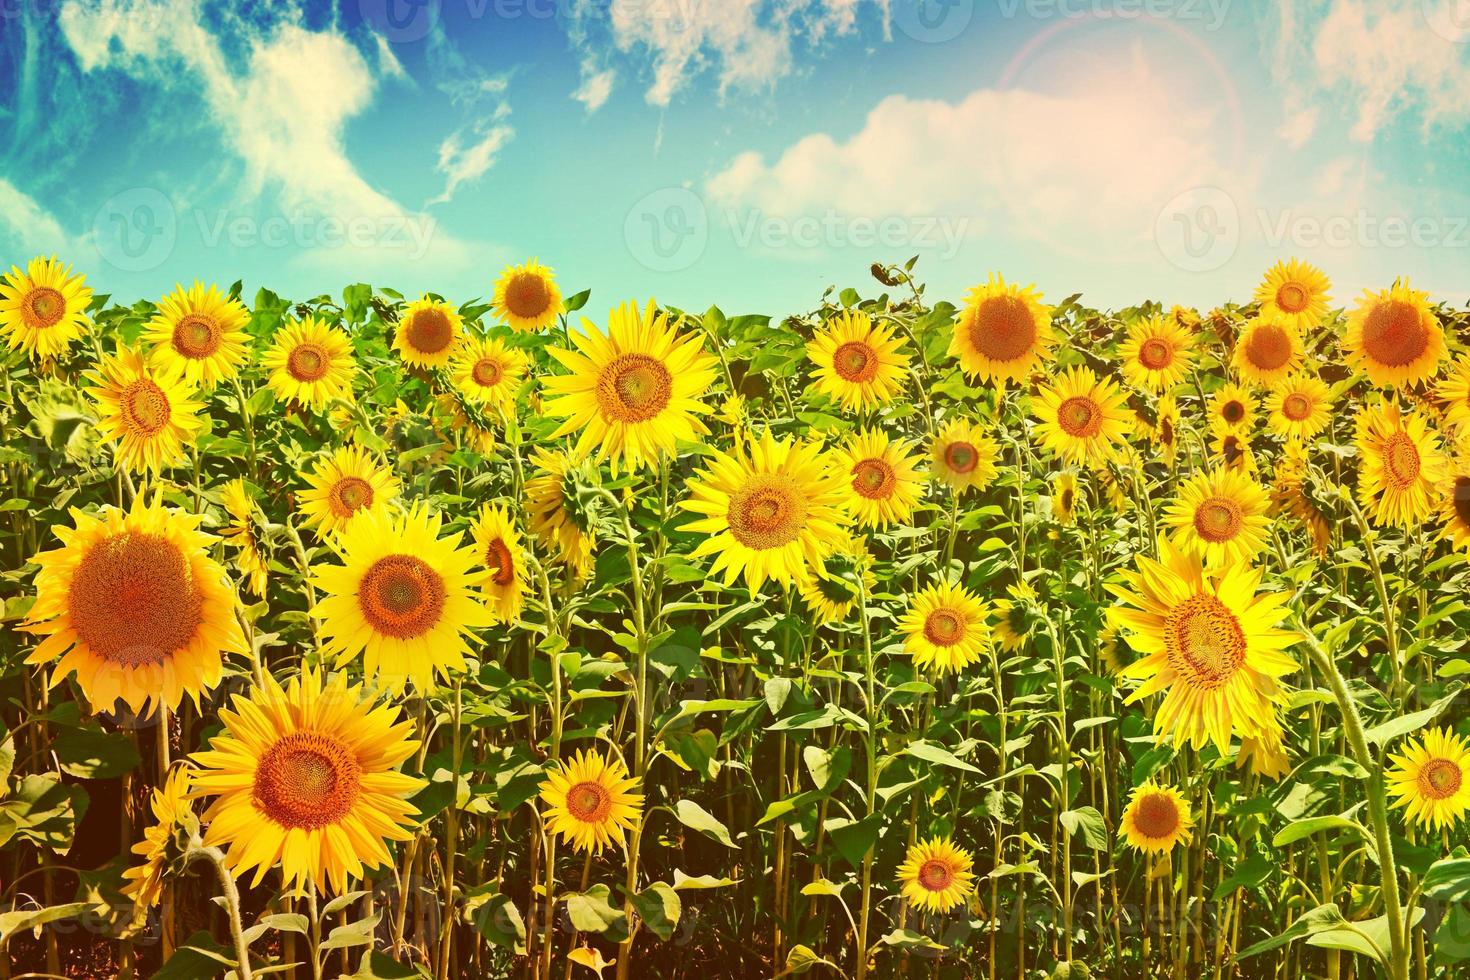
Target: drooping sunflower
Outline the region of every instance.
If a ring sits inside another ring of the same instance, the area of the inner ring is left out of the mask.
[[[1470,445],[1462,444],[1461,450],[1447,466],[1439,487],[1439,515],[1442,522],[1441,536],[1450,542],[1452,548],[1470,551]]]
[[[522,265],[506,267],[493,285],[492,310],[497,318],[517,332],[538,332],[556,323],[563,310],[562,294],[551,269],[541,265],[534,258]]]
[[[336,654],[339,665],[361,656],[364,674],[382,688],[399,694],[410,678],[419,690],[428,690],[437,677],[464,669],[470,631],[490,624],[494,617],[477,592],[483,574],[474,570],[480,558],[471,548],[460,547],[461,534],[441,538],[442,517],[417,506],[395,516],[384,511],[367,511],[356,518],[341,532],[337,546],[345,564],[314,567],[312,580],[319,593],[317,605],[325,651]]]
[[[357,371],[350,340],[344,332],[314,317],[307,317],[301,321],[289,324],[277,331],[271,346],[262,357],[261,363],[269,372],[268,385],[279,398],[318,411],[335,398],[351,402],[353,380]]]
[[[565,453],[536,450],[531,460],[540,472],[526,482],[525,493],[527,514],[531,530],[545,547],[556,549],[560,560],[577,579],[585,578],[593,568],[593,555],[596,545],[595,532],[588,517],[578,505],[573,479],[575,466]]]
[[[574,846],[577,851],[597,853],[615,842],[622,844],[626,830],[636,830],[642,815],[643,795],[636,791],[639,781],[630,777],[625,764],[619,759],[606,757],[594,751],[584,750],[550,770],[546,781],[540,786],[540,799],[546,807],[544,815],[550,833],[559,835]]]
[[[1378,524],[1408,527],[1421,523],[1436,509],[1436,486],[1442,476],[1445,463],[1439,437],[1420,414],[1404,415],[1396,404],[1364,406],[1356,418],[1356,443],[1359,455],[1358,494],[1360,504]]]
[[[1177,401],[1173,395],[1167,395],[1159,399],[1154,409],[1154,420],[1151,424],[1141,413],[1135,416],[1135,433],[1153,447],[1158,459],[1166,466],[1173,467],[1180,446],[1181,416]],[[1120,456],[1125,452],[1132,452],[1132,446],[1120,448]],[[1116,465],[1122,461],[1116,457],[1112,462]]]
[[[880,323],[876,324],[866,312],[845,309],[818,329],[806,346],[808,358],[816,365],[813,388],[849,410],[869,408],[888,403],[900,394],[910,360],[902,338],[895,338],[893,328]]]
[[[154,821],[144,832],[144,838],[132,846],[131,853],[143,859],[143,863],[125,870],[122,876],[128,881],[121,890],[122,894],[132,899],[136,908],[150,908],[158,905],[162,897],[165,866],[169,845],[179,824],[193,809],[188,797],[190,770],[181,765],[171,769],[162,786],[153,788],[150,800]]]
[[[1343,342],[1345,361],[1364,371],[1373,385],[1389,388],[1409,387],[1429,380],[1435,375],[1446,355],[1445,331],[1428,303],[1428,293],[1411,288],[1406,280],[1398,280],[1387,290],[1364,292],[1356,308],[1349,314]]]
[[[1229,469],[1246,474],[1256,473],[1257,464],[1249,433],[1226,425],[1216,418],[1210,425],[1210,441],[1211,447],[1220,464]]]
[[[1063,526],[1069,526],[1074,522],[1078,500],[1078,481],[1076,472],[1068,470],[1060,474],[1053,485],[1051,497],[1052,514],[1057,523]]]
[[[1249,432],[1253,425],[1258,401],[1244,386],[1232,382],[1224,385],[1209,397],[1209,411],[1211,419],[1234,431]]]
[[[221,529],[221,537],[238,549],[237,564],[249,590],[261,599],[266,595],[268,565],[254,512],[253,498],[242,477],[225,483],[221,493],[221,502],[230,521]]]
[[[1406,818],[1432,831],[1455,825],[1470,807],[1470,750],[1464,738],[1448,728],[1426,729],[1420,738],[1407,740],[1402,751],[1391,756],[1394,766],[1387,774],[1388,789],[1395,798],[1394,807],[1406,807]]]
[[[942,424],[931,445],[931,474],[960,495],[972,488],[982,490],[989,486],[999,473],[996,464],[1001,450],[996,439],[981,428],[962,418],[953,418]]]
[[[980,659],[990,640],[989,608],[963,585],[945,582],[921,590],[911,600],[907,611],[898,624],[899,631],[905,635],[905,646],[917,667],[943,674],[957,672]]]
[[[403,312],[396,327],[393,347],[407,365],[428,368],[440,368],[449,365],[463,332],[462,318],[454,306],[444,300],[436,300],[425,294]]]
[[[1193,359],[1193,335],[1174,322],[1155,315],[1137,320],[1130,326],[1127,337],[1119,349],[1124,377],[1135,386],[1151,393],[1165,392],[1184,379]]]
[[[1455,360],[1447,375],[1435,388],[1434,395],[1441,407],[1446,425],[1457,434],[1463,436],[1470,433],[1470,355],[1462,355]]]
[[[909,454],[910,443],[905,440],[891,440],[879,430],[866,430],[854,436],[833,454],[833,465],[844,477],[848,506],[860,526],[866,528],[880,528],[908,522],[922,495],[923,483],[918,470],[918,457]]]
[[[355,445],[337,449],[332,455],[321,460],[307,477],[309,487],[299,494],[301,510],[308,524],[316,527],[324,534],[342,532],[359,514],[382,511],[400,493],[400,485],[393,473],[364,448]]]
[[[163,372],[181,374],[189,383],[206,391],[236,375],[247,356],[245,327],[251,314],[237,298],[222,293],[217,285],[205,286],[197,280],[189,290],[177,283],[174,292],[162,298],[142,338],[154,346],[149,360]]]
[[[1283,739],[1281,731],[1277,728],[1255,736],[1243,738],[1236,754],[1236,768],[1248,767],[1254,775],[1278,781],[1291,770],[1290,758]]]
[[[1264,403],[1268,414],[1268,427],[1275,433],[1287,440],[1302,441],[1313,439],[1330,424],[1332,402],[1330,390],[1315,374],[1300,374],[1275,385]]]
[[[727,586],[743,574],[750,592],[757,593],[768,578],[786,588],[842,544],[845,500],[842,482],[817,444],[791,439],[778,442],[768,430],[758,439],[751,439],[747,452],[715,452],[708,466],[688,482],[689,495],[679,505],[702,516],[682,528],[708,535],[691,557],[715,556],[709,573],[722,575]]]
[[[1134,789],[1121,818],[1122,827],[1127,844],[1148,854],[1165,854],[1178,844],[1190,842],[1193,823],[1190,805],[1177,790],[1148,780]]]
[[[9,348],[25,350],[31,360],[49,360],[64,352],[72,342],[83,334],[90,323],[85,311],[92,301],[93,291],[86,286],[84,274],[72,275],[71,269],[54,258],[37,257],[30,262],[25,272],[13,266],[9,274],[0,279],[0,334]]]
[[[186,692],[195,703],[222,679],[224,653],[245,653],[245,640],[235,616],[236,599],[222,568],[209,556],[218,539],[198,529],[201,518],[163,507],[161,496],[138,495],[127,512],[107,505],[94,517],[72,508],[75,528],[52,527],[64,547],[35,555],[37,596],[24,629],[47,637],[26,660],[32,665],[60,659],[51,672],[53,685],[72,672],[95,711],[108,711],[121,699],[134,713],[149,714],[159,704],[175,709]]]
[[[480,586],[499,623],[513,623],[520,614],[526,589],[524,556],[514,522],[507,508],[487,504],[482,507],[471,531],[487,575]]]
[[[921,841],[910,846],[898,871],[901,893],[913,908],[942,914],[947,913],[963,903],[975,890],[975,876],[972,872],[973,858],[967,851],[956,846],[950,838],[937,836],[927,841]]]
[[[1052,308],[1040,303],[1041,294],[1033,287],[1008,284],[999,274],[992,274],[986,283],[972,288],[954,329],[948,350],[949,356],[957,358],[963,371],[973,377],[1003,384],[1012,381],[1024,382],[1039,365],[1051,360],[1054,337],[1052,326]]]
[[[991,628],[993,640],[999,648],[1007,652],[1015,652],[1021,650],[1031,635],[1032,629],[1028,608],[1036,601],[1036,592],[1029,583],[1021,582],[1007,587],[1008,596],[994,600],[992,606],[994,619],[986,623]]]
[[[307,881],[341,894],[367,870],[392,864],[386,841],[408,841],[412,836],[417,808],[407,800],[427,784],[397,770],[418,748],[411,721],[401,721],[398,707],[390,702],[377,703],[360,685],[349,686],[342,672],[324,683],[317,671],[303,670],[283,689],[271,675],[248,696],[235,695],[232,708],[218,712],[224,731],[213,738],[209,749],[194,753],[193,797],[215,797],[204,814],[204,845],[225,847],[225,863],[237,877],[255,869],[254,886],[279,862],[286,888],[304,887]]]
[[[1036,431],[1044,447],[1071,463],[1089,467],[1102,466],[1114,457],[1117,445],[1125,440],[1130,427],[1124,393],[1112,379],[1100,379],[1087,367],[1074,367],[1056,377],[1032,399],[1033,412],[1039,420]]]
[[[1232,365],[1239,375],[1249,382],[1264,387],[1270,387],[1300,370],[1304,360],[1304,351],[1300,333],[1288,323],[1258,316],[1248,324],[1237,341],[1232,359]]]
[[[1172,529],[1172,540],[1177,547],[1200,556],[1207,565],[1219,566],[1252,561],[1266,545],[1270,526],[1270,500],[1267,491],[1247,475],[1226,467],[1197,473],[1183,483],[1164,514],[1164,523]]]
[[[527,363],[526,355],[518,350],[508,347],[499,339],[467,337],[460,345],[451,363],[451,377],[457,388],[469,402],[502,411],[512,406],[525,375]]]
[[[158,472],[182,459],[183,446],[194,443],[204,423],[199,414],[204,405],[195,399],[195,392],[182,378],[164,376],[150,368],[140,353],[130,348],[120,347],[116,354],[104,356],[96,368],[84,375],[94,385],[87,390],[100,410],[99,431],[114,444],[114,459],[117,466],[132,472]]]
[[[845,620],[860,600],[859,576],[865,593],[871,596],[877,585],[871,558],[862,539],[855,537],[811,568],[808,574],[798,580],[798,591],[818,623],[836,623]]]
[[[1296,662],[1285,653],[1295,637],[1278,627],[1285,614],[1285,594],[1256,594],[1263,571],[1238,562],[1222,569],[1206,570],[1198,556],[1182,551],[1165,539],[1159,543],[1162,562],[1139,555],[1135,570],[1123,572],[1125,584],[1107,586],[1124,604],[1109,608],[1109,619],[1127,633],[1129,644],[1143,656],[1122,671],[1122,676],[1144,681],[1127,699],[1128,704],[1162,691],[1166,695],[1153,720],[1157,739],[1170,735],[1175,746],[1187,741],[1197,749],[1212,740],[1222,752],[1227,751],[1232,733],[1250,738],[1275,725],[1276,709],[1286,694],[1279,679],[1297,668]]]
[[[1256,289],[1255,298],[1260,304],[1261,315],[1287,324],[1300,333],[1318,326],[1327,314],[1331,284],[1325,273],[1309,263],[1294,259],[1279,261],[1268,270],[1263,281]]]
[[[547,351],[572,373],[543,379],[549,397],[543,406],[546,414],[566,419],[553,436],[579,434],[574,453],[584,457],[596,449],[596,460],[609,459],[615,476],[622,462],[630,472],[674,454],[678,440],[689,442],[710,431],[699,417],[710,410],[700,399],[716,376],[716,358],[704,352],[700,336],[678,332],[682,321],[673,322],[650,301],[642,315],[632,301],[610,311],[606,335],[584,318],[584,329],[570,334],[575,352],[552,347]]]

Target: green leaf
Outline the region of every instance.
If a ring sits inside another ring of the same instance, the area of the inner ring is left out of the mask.
[[[71,775],[89,779],[112,779],[131,771],[142,761],[133,740],[126,734],[105,732],[100,729],[75,728],[62,730],[50,743],[56,754],[62,770]]]
[[[621,908],[614,907],[609,901],[611,893],[607,885],[597,884],[584,893],[570,893],[565,898],[568,915],[574,927],[579,931],[591,934],[601,935],[611,941],[620,942],[627,937],[628,931],[626,916]]]
[[[829,833],[833,844],[841,855],[855,868],[861,865],[863,860],[872,849],[880,833],[883,823],[883,814],[879,812],[856,822],[850,822],[834,828],[835,820],[828,820]]]
[[[1338,928],[1346,921],[1335,904],[1326,904],[1304,913],[1283,933],[1257,943],[1238,953],[1235,959],[1242,960],[1281,947],[1296,939],[1304,937],[1316,932]]]
[[[1085,806],[1062,813],[1059,818],[1069,835],[1075,836],[1080,833],[1085,844],[1091,849],[1100,851],[1107,850],[1111,844],[1105,821],[1098,810],[1090,806]]]
[[[1447,693],[1425,709],[1395,718],[1368,729],[1365,733],[1365,738],[1368,743],[1374,745],[1381,745],[1395,738],[1422,729],[1433,721],[1456,700],[1461,690],[1461,685],[1454,683]]]
[[[375,929],[381,917],[381,913],[375,913],[365,918],[333,929],[325,940],[318,947],[323,950],[346,948],[372,943]]]
[[[738,847],[732,839],[725,825],[702,807],[690,800],[679,800],[675,806],[676,817],[685,825],[706,835],[730,848],[734,849]]]
[[[1354,820],[1341,815],[1326,815],[1293,821],[1275,835],[1272,841],[1273,846],[1279,847],[1323,831],[1334,830],[1345,830],[1353,832],[1371,844],[1372,839],[1367,830]]]
[[[1452,857],[1436,861],[1428,870],[1422,880],[1423,893],[1428,897],[1450,903],[1460,902],[1470,898],[1470,858],[1462,857]]]
[[[928,936],[906,929],[896,929],[877,940],[878,944],[904,950],[921,949],[935,951],[947,951],[948,947],[936,942]]]
[[[1214,890],[1213,899],[1218,902],[1237,889],[1254,890],[1264,883],[1279,866],[1277,861],[1260,854],[1253,854],[1237,867],[1233,874],[1219,883]]]
[[[806,945],[798,944],[788,951],[785,967],[776,977],[805,974],[815,966],[822,965],[830,968],[835,971],[841,972],[836,965],[818,955]]]
[[[964,761],[942,747],[926,741],[916,741],[909,744],[905,750],[907,754],[924,761],[977,774],[981,772],[978,768]]]
[[[344,975],[343,980],[410,980],[410,978],[428,978],[429,974],[419,969],[402,964],[383,953],[370,951],[364,954],[357,971],[350,975]]]
[[[1389,927],[1386,915],[1372,919],[1352,922],[1341,927],[1313,932],[1306,940],[1307,944],[1316,947],[1346,950],[1375,959],[1387,966],[1390,948]],[[1423,908],[1415,908],[1409,931],[1425,914]]]
[[[0,948],[4,945],[13,934],[53,922],[74,917],[83,913],[88,909],[88,904],[81,902],[76,902],[61,905],[0,913]]]
[[[654,882],[647,889],[633,897],[633,905],[643,923],[661,939],[666,942],[671,938],[679,922],[682,906],[681,901],[674,887],[664,882]]]
[[[466,903],[464,915],[474,926],[479,935],[495,945],[516,952],[524,949],[527,934],[523,919],[517,907],[509,896],[492,892],[473,897]]]
[[[736,879],[725,877],[717,877],[709,875],[689,876],[679,869],[675,869],[673,874],[674,878],[673,888],[677,891],[692,890],[706,890],[731,886],[738,883]]]
[[[236,966],[233,956],[206,931],[198,931],[191,935],[185,943],[179,947],[163,966],[153,974],[152,980],[209,980]]]

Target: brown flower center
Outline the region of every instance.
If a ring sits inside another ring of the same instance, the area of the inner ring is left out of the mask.
[[[730,495],[727,517],[731,534],[742,544],[756,551],[781,547],[795,540],[805,526],[806,504],[795,481],[784,473],[752,474],[746,484]]]
[[[1243,420],[1246,412],[1244,403],[1237,399],[1232,399],[1223,403],[1221,407],[1221,417],[1228,423],[1232,425],[1237,424]]]
[[[1139,798],[1134,814],[1134,824],[1139,833],[1150,839],[1164,839],[1170,837],[1178,828],[1180,821],[1180,815],[1177,805],[1173,799],[1162,793],[1149,793]]]
[[[1385,443],[1381,451],[1382,464],[1387,484],[1394,490],[1403,491],[1411,487],[1419,477],[1421,469],[1420,455],[1413,441],[1406,433],[1400,431],[1392,434]]]
[[[1174,358],[1174,350],[1171,344],[1161,338],[1150,338],[1141,345],[1138,356],[1140,363],[1148,370],[1160,370],[1170,365]]]
[[[1287,314],[1296,314],[1302,312],[1307,308],[1309,301],[1309,292],[1304,286],[1296,282],[1288,281],[1279,286],[1276,293],[1276,306]]]
[[[851,486],[858,495],[871,500],[882,500],[891,496],[897,483],[897,476],[892,466],[882,458],[869,458],[858,461],[851,469]]]
[[[98,541],[77,565],[68,595],[68,612],[73,630],[84,645],[113,666],[130,667],[162,663],[194,640],[202,619],[202,601],[189,560],[176,544],[159,536],[128,531]]]
[[[1101,428],[1102,420],[1101,406],[1092,398],[1084,396],[1074,396],[1066,399],[1058,407],[1058,424],[1063,431],[1076,438],[1089,438],[1097,435]]]
[[[204,359],[217,352],[221,344],[221,328],[213,317],[199,313],[191,313],[181,318],[173,330],[171,341],[173,349],[182,357],[193,359]]]
[[[1418,782],[1421,793],[1432,800],[1443,800],[1454,796],[1461,788],[1463,780],[1463,773],[1459,765],[1452,760],[1441,758],[1432,758],[1419,769]]]
[[[290,352],[287,359],[287,370],[297,382],[308,383],[318,381],[326,375],[330,366],[330,359],[325,349],[316,343],[307,342],[296,345]]]
[[[600,409],[605,418],[626,423],[637,423],[656,417],[669,405],[672,395],[672,376],[662,361],[644,354],[629,353],[616,356],[602,371],[597,382],[595,392]]]
[[[1282,413],[1289,421],[1303,421],[1309,418],[1312,413],[1313,405],[1311,399],[1305,394],[1298,392],[1294,392],[1287,395],[1282,402]]]
[[[262,755],[257,766],[253,794],[257,809],[283,828],[310,830],[337,824],[351,812],[360,792],[362,768],[354,752],[341,740],[329,734],[303,730],[283,735]]]
[[[1247,647],[1244,633],[1236,616],[1216,597],[1206,594],[1196,594],[1174,607],[1165,618],[1164,631],[1166,653],[1169,664],[1190,687],[1214,690],[1226,684],[1244,664]]]
[[[1470,529],[1470,477],[1464,476],[1457,476],[1454,481],[1453,498],[1453,507],[1462,527]]]
[[[1233,539],[1243,528],[1243,512],[1237,502],[1227,497],[1209,497],[1198,505],[1194,517],[1194,526],[1200,537],[1211,543],[1222,543]]]
[[[406,341],[412,349],[422,354],[430,355],[442,352],[450,346],[454,338],[453,326],[449,317],[444,311],[436,307],[426,307],[415,311],[404,328]]]
[[[171,408],[167,395],[159,385],[147,378],[139,378],[130,383],[122,392],[119,399],[120,412],[123,420],[130,430],[143,437],[152,437],[166,427],[171,417]]]
[[[943,452],[943,458],[947,467],[954,472],[962,474],[968,474],[978,466],[979,456],[975,446],[969,442],[957,440],[946,445]]]
[[[421,559],[413,555],[394,554],[378,559],[363,576],[358,589],[359,608],[364,617],[377,633],[402,639],[420,636],[432,629],[440,620],[446,600],[446,590],[442,576]]]
[[[335,482],[331,489],[329,498],[334,510],[340,517],[347,518],[364,508],[370,507],[374,500],[374,491],[370,482],[358,476],[344,476]]]
[[[1291,339],[1285,328],[1277,324],[1267,323],[1259,326],[1251,332],[1245,346],[1245,358],[1256,368],[1263,371],[1273,371],[1281,368],[1290,361],[1293,351]]]
[[[947,608],[938,608],[929,613],[924,622],[924,634],[926,639],[935,646],[951,646],[961,642],[966,632],[966,620],[959,611]]]
[[[975,310],[968,327],[969,338],[975,350],[991,360],[1001,362],[1016,360],[1031,352],[1038,338],[1037,322],[1023,299],[1011,296],[994,296],[981,303]]]
[[[872,380],[876,375],[880,365],[876,351],[867,343],[860,341],[849,341],[839,346],[833,353],[833,367],[836,374],[847,382],[860,383]]]
[[[531,272],[521,272],[514,275],[506,286],[504,299],[506,308],[517,317],[530,319],[537,317],[546,312],[551,302],[550,292],[546,283],[541,276]]]
[[[569,815],[575,820],[585,823],[600,823],[608,818],[612,807],[612,798],[607,788],[596,781],[586,781],[571,785],[566,794],[566,808]]]
[[[492,581],[497,585],[502,587],[511,584],[515,576],[515,566],[511,551],[504,540],[498,537],[486,544],[485,557],[486,568],[492,572]]]
[[[924,863],[918,871],[917,880],[921,887],[929,891],[936,892],[944,891],[952,886],[955,880],[954,870],[948,862],[932,859]]]
[[[1375,304],[1364,319],[1362,330],[1362,349],[1375,361],[1391,367],[1401,367],[1411,363],[1424,354],[1429,345],[1430,335],[1415,305],[1398,299]]]
[[[21,301],[22,315],[28,326],[34,329],[48,329],[59,323],[66,313],[66,304],[63,295],[58,291],[50,287],[38,286],[28,292]]]
[[[503,369],[498,359],[486,357],[479,360],[475,363],[471,371],[471,375],[474,382],[483,387],[493,387],[500,383],[503,376]]]

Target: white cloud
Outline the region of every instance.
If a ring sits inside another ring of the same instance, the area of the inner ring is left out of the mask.
[[[599,69],[594,61],[585,58],[582,65],[582,82],[573,94],[573,98],[583,103],[588,113],[595,112],[604,105],[610,96],[616,80],[616,72],[612,69]]]
[[[71,251],[71,240],[55,217],[34,200],[5,179],[0,177],[0,234],[14,243],[15,248],[22,253],[66,255]]]
[[[499,150],[513,137],[513,129],[504,125],[490,125],[481,132],[468,134],[464,131],[456,131],[440,145],[437,169],[447,177],[444,191],[428,204],[439,204],[448,202],[461,185],[478,179],[494,164]]]

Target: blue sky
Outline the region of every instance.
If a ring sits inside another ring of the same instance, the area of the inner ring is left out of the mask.
[[[1462,304],[1470,293],[1470,9],[1466,0],[1327,0],[1273,4],[1226,0],[512,0],[347,0],[339,4],[268,3],[221,5],[183,0],[0,0],[0,261],[53,252],[76,264],[101,291],[156,298],[181,280],[234,281],[303,299],[359,281],[464,299],[485,295],[502,266],[534,255],[555,268],[565,289],[593,289],[592,313],[629,298],[774,315],[810,308],[829,284],[874,292],[867,265],[917,255],[932,297],[955,300],[992,271],[1108,307],[1148,298],[1204,306],[1248,296],[1267,264],[1295,254],[1331,274],[1339,303],[1403,274],[1438,297]]]

